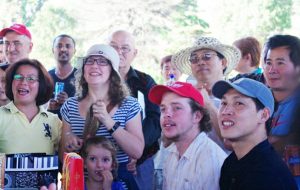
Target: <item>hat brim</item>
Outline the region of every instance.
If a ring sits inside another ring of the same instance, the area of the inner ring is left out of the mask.
[[[215,83],[212,89],[212,92],[214,96],[220,99],[221,99],[226,92],[230,89],[234,89],[238,91],[240,93],[249,97],[251,97],[255,98],[255,95],[251,93],[250,93],[243,88],[240,87],[233,83],[231,83],[227,81],[222,80]]]
[[[241,55],[240,51],[236,48],[235,47],[221,44],[217,45],[213,44],[213,45],[208,44],[204,44],[202,45],[198,45],[194,47],[187,48],[183,50],[179,51],[179,52],[172,56],[172,63],[183,73],[190,75],[192,75],[191,65],[189,61],[192,52],[203,49],[210,49],[215,51],[223,55],[227,61],[227,66],[225,71],[224,74],[226,76],[235,68],[241,57]]]

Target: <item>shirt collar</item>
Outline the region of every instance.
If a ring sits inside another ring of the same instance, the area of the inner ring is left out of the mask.
[[[4,106],[3,107],[8,110],[12,113],[22,112],[15,106],[15,105],[13,101],[10,102]],[[38,114],[40,114],[48,116],[47,111],[43,106],[39,106],[39,110]]]
[[[131,67],[130,68],[127,75],[127,79],[131,80],[129,79],[133,78],[139,78],[138,75],[135,70]]]
[[[197,135],[197,136],[188,147],[182,156],[182,158],[188,159],[188,160],[193,158],[194,156],[195,149],[202,146],[202,143],[204,143],[205,137],[206,136],[207,136],[205,132],[201,132],[201,133]],[[177,149],[175,143],[173,143],[166,149],[170,152],[177,155],[179,158],[179,154]]]

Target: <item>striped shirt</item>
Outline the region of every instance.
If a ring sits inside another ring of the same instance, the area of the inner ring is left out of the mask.
[[[182,156],[180,158],[175,143],[171,144],[167,149],[168,153],[164,163],[163,178],[163,189],[166,190],[219,190],[219,182],[221,167],[224,161],[227,156],[225,152],[216,144],[202,131],[193,141],[189,146]]]
[[[71,97],[64,103],[61,109],[61,114],[63,119],[71,126],[72,132],[80,138],[82,138],[84,127],[85,122],[85,118],[81,117],[79,113],[78,98],[76,97]],[[120,127],[126,130],[126,123],[131,119],[141,112],[141,107],[135,98],[129,96],[124,99],[121,105],[115,113],[112,118],[115,122],[120,122]],[[117,149],[117,157],[118,163],[128,162],[128,155],[118,145],[116,141],[108,131],[104,125],[100,125],[96,133],[96,136],[104,136],[109,139],[113,142]]]

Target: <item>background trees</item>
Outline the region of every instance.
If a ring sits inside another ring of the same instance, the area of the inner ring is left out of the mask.
[[[134,64],[135,67],[152,75],[160,83],[159,60],[163,56],[177,51],[190,45],[198,35],[207,35],[216,37],[221,41],[228,44],[241,37],[248,36],[255,36],[263,43],[268,36],[275,33],[289,33],[300,37],[300,26],[296,24],[300,17],[300,4],[300,0],[272,0],[256,1],[242,0],[238,1],[230,0],[169,0],[163,1],[157,0],[55,0],[1,0],[0,10],[2,17],[0,17],[0,27],[10,26],[12,22],[25,23],[32,31],[34,46],[31,56],[40,60],[49,68],[54,66],[51,49],[53,38],[57,35],[63,33],[69,34],[75,38],[77,43],[77,56],[82,56],[87,48],[94,43],[104,43],[110,33],[118,28],[128,30],[136,36],[136,41],[139,52]]]

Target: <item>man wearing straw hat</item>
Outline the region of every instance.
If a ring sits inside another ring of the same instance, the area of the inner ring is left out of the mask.
[[[224,148],[222,140],[219,132],[217,120],[217,107],[219,106],[220,100],[213,96],[211,90],[213,85],[218,81],[223,79],[234,69],[236,65],[239,61],[241,57],[240,51],[235,47],[223,44],[215,38],[211,37],[199,37],[195,42],[193,46],[180,51],[172,57],[172,61],[176,66],[179,70],[186,74],[193,76],[197,82],[195,86],[201,93],[204,97],[206,107],[209,111],[211,116],[213,129],[210,135],[210,137],[222,147]]]

